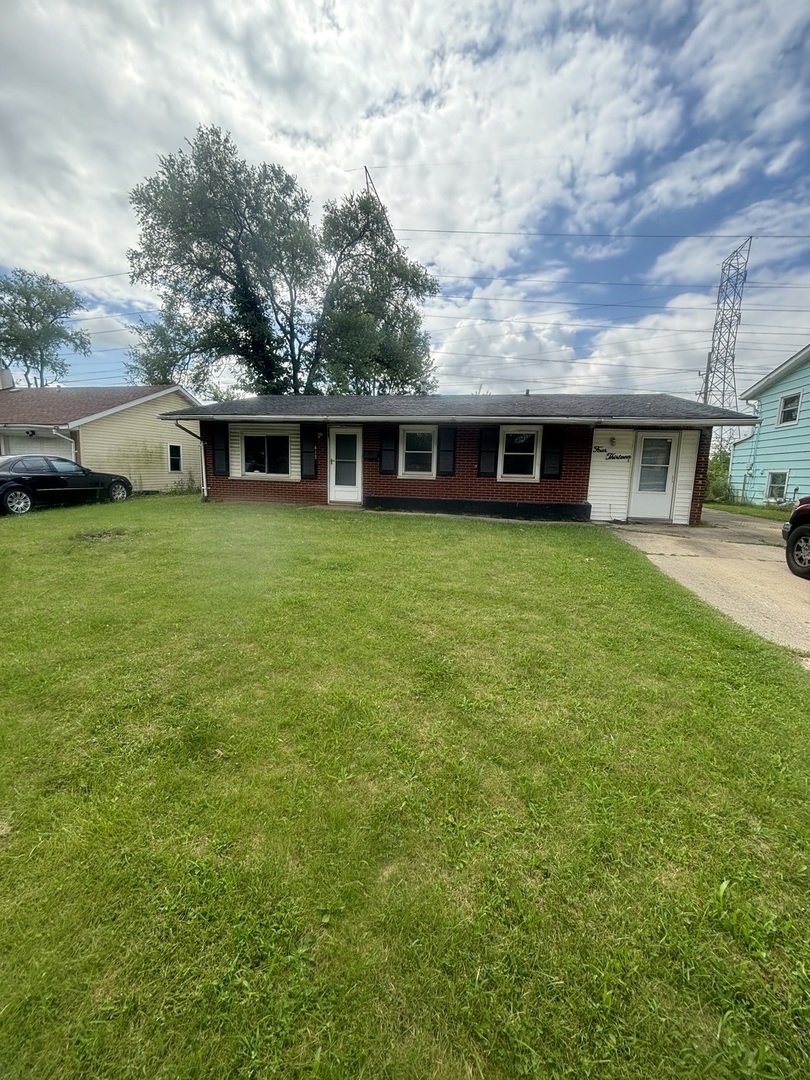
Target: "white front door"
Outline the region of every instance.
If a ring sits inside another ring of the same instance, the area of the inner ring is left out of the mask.
[[[334,502],[345,502],[358,503],[362,502],[362,428],[331,427],[329,434],[329,501]]]
[[[679,438],[677,434],[656,433],[652,434],[639,434],[637,438],[629,511],[630,518],[671,520]]]

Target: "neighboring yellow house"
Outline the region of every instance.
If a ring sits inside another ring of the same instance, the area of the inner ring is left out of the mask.
[[[178,386],[121,386],[69,388],[56,387],[0,389],[0,454],[45,454],[67,458],[97,471],[121,473],[129,478],[136,492],[154,492],[201,487],[199,424],[195,421],[183,424],[187,431],[157,419],[159,414],[200,404],[192,394]]]

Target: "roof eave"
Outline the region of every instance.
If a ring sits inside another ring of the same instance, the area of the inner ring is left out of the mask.
[[[615,417],[597,416],[545,415],[530,416],[509,414],[501,415],[463,415],[451,414],[430,416],[409,414],[348,416],[344,415],[250,414],[190,413],[185,412],[161,414],[160,419],[172,421],[178,419],[235,423],[324,423],[354,425],[362,423],[463,424],[535,424],[562,423],[585,426],[618,426],[689,427],[700,428],[710,426],[755,426],[761,422],[758,417],[735,414],[718,417],[647,417],[627,416]]]
[[[758,401],[761,395],[782,379],[800,367],[806,362],[810,360],[810,343],[758,382],[743,392],[742,397],[746,402]]]

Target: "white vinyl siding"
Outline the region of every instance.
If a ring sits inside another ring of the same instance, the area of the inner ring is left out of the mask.
[[[167,421],[158,419],[159,414],[189,408],[189,399],[177,391],[138,403],[82,425],[79,431],[79,459],[82,465],[98,471],[120,473],[128,477],[136,491],[165,491],[173,489],[178,483],[191,481],[195,486],[200,484],[200,453],[198,440]],[[168,441],[182,446],[183,473],[170,472],[167,451]],[[190,431],[199,431],[197,421],[182,421]],[[59,456],[70,457],[63,450]]]
[[[680,436],[680,447],[675,484],[672,517],[673,522],[677,524],[689,524],[694,486],[695,471],[697,463],[700,435],[698,431],[688,430],[682,432]]]
[[[230,424],[229,432],[230,477],[234,479],[248,479],[261,482],[269,481],[276,482],[299,482],[301,477],[300,426],[296,424]],[[289,475],[283,477],[254,472],[245,472],[244,451],[244,435],[251,436],[289,436]]]
[[[628,516],[637,432],[630,429],[596,428],[593,438],[588,498],[592,508],[591,521],[625,521]],[[677,455],[675,482],[671,520],[678,524],[689,524],[700,433],[695,430],[686,430],[679,433],[666,431],[667,436],[674,437],[673,453]],[[655,437],[655,429],[643,429],[644,436]]]
[[[588,497],[591,507],[591,519],[595,521],[624,521],[627,517],[634,448],[636,432],[630,429],[596,428],[593,437]]]

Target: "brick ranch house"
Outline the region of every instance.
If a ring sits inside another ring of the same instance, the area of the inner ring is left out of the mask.
[[[161,415],[180,424],[197,420],[204,449],[203,495],[211,499],[443,512],[542,519],[603,521],[637,519],[696,525],[700,522],[713,425],[756,425],[753,417],[663,394],[631,395],[377,396],[265,396],[189,408]]]

